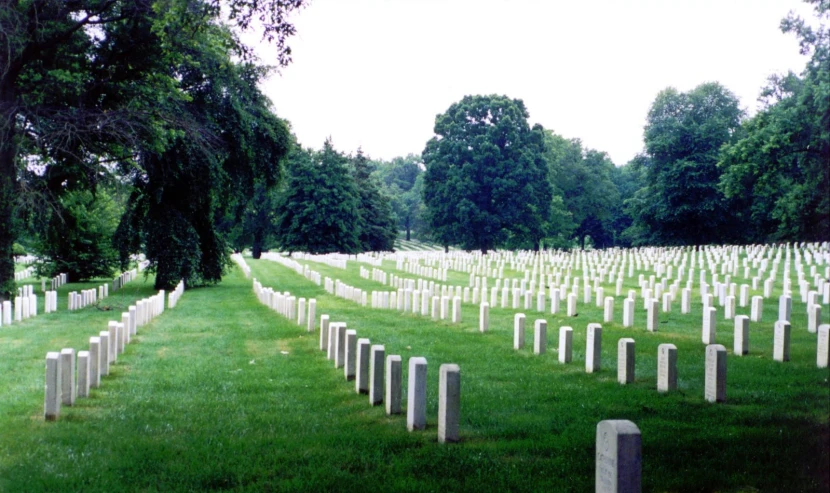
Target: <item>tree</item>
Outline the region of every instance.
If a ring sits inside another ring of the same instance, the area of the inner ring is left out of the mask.
[[[281,175],[280,161],[290,148],[290,135],[287,125],[273,114],[269,102],[255,85],[266,71],[250,63],[232,61],[230,52],[223,48],[232,44],[231,34],[221,26],[207,26],[180,50],[188,54],[168,69],[178,75],[180,89],[187,99],[172,103],[182,123],[180,132],[170,136],[163,150],[143,149],[136,162],[141,172],[132,172],[133,191],[130,208],[123,219],[132,225],[121,231],[139,235],[138,239],[123,241],[121,245],[142,245],[150,263],[147,270],[156,273],[156,289],[171,289],[183,278],[187,287],[219,282],[230,259],[225,239],[217,228],[216,218],[223,215],[236,198],[253,196],[256,182],[267,188],[275,186]],[[131,173],[132,166],[122,164],[124,173]]]
[[[640,196],[648,197],[646,201],[634,201],[635,224],[646,236],[650,243],[678,245],[721,243],[735,239],[735,220],[728,202],[719,188],[720,171],[717,165],[719,150],[723,144],[730,142],[738,130],[742,114],[736,96],[718,83],[705,83],[684,94],[670,87],[659,93],[648,114],[645,130],[645,145],[650,164],[647,174],[647,187]]]
[[[742,221],[746,226],[745,235],[746,241],[822,241],[830,238],[830,120],[830,35],[823,24],[816,30],[792,14],[781,23],[783,32],[795,32],[799,38],[802,54],[813,54],[801,77],[791,73],[783,77],[772,77],[769,85],[761,94],[766,107],[743,125],[740,139],[722,149],[719,165],[723,172],[721,183],[724,194],[736,203]],[[816,1],[816,12],[822,21],[827,21],[830,4]]]
[[[182,128],[174,105],[165,104],[185,97],[179,86],[180,78],[168,69],[189,56],[189,40],[204,35],[204,28],[215,25],[224,14],[238,29],[248,29],[253,19],[261,20],[266,38],[276,43],[278,64],[290,61],[290,51],[284,44],[295,28],[285,20],[288,12],[302,5],[302,0],[229,0],[141,0],[130,2],[116,0],[32,1],[4,2],[0,12],[0,187],[0,298],[7,298],[13,289],[13,262],[11,251],[16,233],[12,223],[20,191],[18,175],[33,155],[39,156],[46,162],[54,201],[66,190],[93,188],[106,163],[131,159],[142,149],[162,150]],[[217,49],[233,50],[243,59],[252,60],[252,52],[233,35],[230,42]]]
[[[408,242],[411,238],[412,232],[423,233],[423,223],[422,214],[424,206],[422,197],[423,181],[423,171],[420,164],[421,157],[411,154],[403,157],[397,157],[389,162],[380,162],[375,173],[379,179],[384,193],[390,197],[393,211],[397,219],[397,228],[405,231],[405,237]]]
[[[436,118],[434,130],[436,136],[429,140],[422,155],[426,168],[424,179],[424,200],[427,210],[427,220],[435,238],[444,245],[457,244],[466,249],[479,249],[484,253],[504,242],[511,235],[526,246],[537,248],[544,235],[544,225],[548,218],[552,193],[548,177],[548,166],[544,154],[544,136],[542,128],[537,126],[531,129],[527,121],[528,114],[522,101],[504,96],[466,96]]]
[[[359,199],[354,180],[347,167],[347,159],[333,148],[331,141],[327,139],[321,152],[298,149],[291,152],[288,161],[286,182],[278,203],[276,224],[278,245],[284,250],[291,252],[300,251],[318,254],[335,252],[354,253],[360,251],[359,222]]]
[[[112,246],[113,234],[117,225],[120,212],[119,207],[104,189],[99,189],[97,195],[85,190],[66,193],[59,199],[60,210],[54,212],[50,215],[48,228],[38,245],[37,252],[47,260],[41,267],[40,274],[51,278],[59,273],[67,273],[72,281],[82,281],[95,278],[111,278],[118,261],[117,250]]]
[[[580,246],[585,248],[587,238],[591,239],[593,245],[598,248],[604,248],[615,244],[615,234],[613,228],[614,212],[620,208],[618,190],[611,177],[615,167],[606,153],[590,149],[584,149],[579,139],[568,140],[549,131],[546,137],[549,160],[552,164],[552,173],[555,189],[562,198],[563,209],[569,213],[571,217],[562,219],[559,228],[561,233],[572,234]],[[559,212],[560,217],[564,212]]]
[[[397,233],[389,198],[380,193],[380,189],[373,175],[369,161],[359,148],[356,156],[350,160],[353,177],[357,188],[360,211],[358,224],[360,247],[361,251],[390,251],[394,249],[394,243]]]

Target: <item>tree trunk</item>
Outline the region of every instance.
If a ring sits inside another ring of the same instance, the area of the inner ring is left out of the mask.
[[[407,217],[406,220],[405,224],[406,232],[406,241],[410,241],[410,222],[411,222],[409,217]]]
[[[449,247],[448,245],[444,245],[444,252],[447,253],[449,252]]]
[[[0,87],[0,152],[0,300],[9,300],[15,290],[13,248],[15,237],[13,226],[14,206],[17,184],[17,179],[15,167],[16,147],[15,140],[15,110],[15,97],[13,89],[7,84],[3,85],[7,87]]]
[[[258,228],[254,233],[253,237],[252,252],[252,257],[255,259],[259,259],[261,258],[263,242],[263,232]]]

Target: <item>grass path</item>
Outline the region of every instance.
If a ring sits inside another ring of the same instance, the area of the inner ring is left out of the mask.
[[[829,372],[815,369],[815,354],[806,337],[794,328],[791,364],[773,364],[765,335],[753,331],[753,356],[729,359],[729,403],[715,406],[703,402],[703,348],[696,323],[672,317],[671,329],[656,335],[604,324],[602,373],[584,374],[585,325],[601,318],[600,311],[586,308],[579,318],[566,321],[549,314],[548,355],[511,350],[513,310],[492,309],[490,333],[477,333],[477,312],[466,304],[464,322],[457,326],[391,311],[374,310],[334,297],[297,274],[272,262],[247,260],[255,276],[266,286],[318,301],[317,315],[325,313],[404,359],[404,393],[407,359],[424,355],[428,360],[427,431],[407,433],[404,416],[387,417],[382,407],[372,407],[318,349],[317,337],[259,304],[251,290],[251,282],[235,270],[219,286],[186,291],[177,307],[145,326],[92,397],[64,410],[58,423],[42,421],[43,360],[46,351],[69,347],[85,349],[87,338],[105,327],[108,314],[87,311],[46,315],[0,332],[0,491],[185,491],[213,489],[323,491],[587,491],[593,489],[595,426],[601,419],[631,419],[643,431],[644,491],[823,491],[828,457]],[[438,367],[449,362],[460,364],[462,377],[462,444],[440,445],[436,440]],[[659,396],[654,389],[657,344],[670,341],[678,345],[680,392]],[[637,340],[637,383],[623,387],[616,383],[616,340],[630,335]],[[566,322],[574,327],[574,363],[564,367],[555,362],[556,330]],[[381,285],[359,278],[356,264],[344,271],[310,263],[313,268],[351,284],[381,290]],[[151,294],[149,285],[135,281],[133,299]],[[731,335],[725,330],[723,344],[731,345]]]

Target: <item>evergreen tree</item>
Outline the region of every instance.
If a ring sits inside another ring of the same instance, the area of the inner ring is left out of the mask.
[[[394,242],[397,235],[397,230],[389,198],[383,195],[372,173],[369,161],[359,148],[356,156],[351,159],[353,177],[357,188],[360,207],[359,234],[360,248],[364,251],[390,251],[394,249]]]
[[[321,152],[296,149],[289,155],[285,185],[278,201],[276,220],[277,242],[280,248],[289,252],[300,251],[318,254],[338,252],[345,253],[356,253],[360,251],[359,210],[359,195],[352,175],[347,167],[347,159],[333,148],[331,141],[327,139]]]

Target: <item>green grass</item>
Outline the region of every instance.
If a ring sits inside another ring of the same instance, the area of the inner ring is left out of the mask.
[[[718,341],[729,349],[727,404],[712,405],[703,400],[704,345],[700,342],[700,301],[695,297],[692,315],[661,314],[661,332],[645,332],[645,314],[638,298],[634,329],[623,329],[620,324],[603,324],[602,372],[584,374],[585,327],[603,318],[600,309],[581,305],[578,318],[539,314],[548,320],[548,354],[532,355],[532,322],[538,315],[528,311],[528,345],[523,351],[512,350],[512,309],[491,308],[491,331],[483,335],[477,331],[477,307],[465,303],[463,324],[455,325],[409,314],[365,308],[325,293],[322,288],[274,262],[248,260],[254,275],[266,286],[318,301],[317,315],[327,314],[403,358],[405,394],[408,357],[426,356],[428,363],[427,431],[407,433],[404,416],[386,416],[382,406],[372,408],[317,347],[319,338],[257,303],[249,281],[236,270],[219,286],[187,291],[176,307],[144,327],[91,397],[63,410],[59,422],[42,421],[44,353],[66,347],[86,349],[87,341],[134,300],[152,294],[151,283],[137,280],[106,301],[116,305],[111,313],[91,308],[71,313],[65,312],[65,293],[79,286],[62,287],[59,312],[0,329],[0,491],[152,491],[224,489],[233,490],[367,491],[589,491],[593,489],[595,427],[603,419],[631,419],[643,431],[643,491],[828,491],[830,371],[815,369],[815,335],[807,333],[803,304],[794,302],[791,363],[772,362],[772,321],[777,313],[777,301],[765,299],[764,323],[751,324],[750,356],[732,357],[732,323],[719,319]],[[443,363],[459,363],[462,376],[461,444],[445,445],[436,443],[438,368]],[[664,396],[655,392],[657,344],[671,342],[678,346],[679,391]],[[616,341],[623,336],[636,338],[637,381],[625,387],[616,383]],[[347,271],[309,262],[310,268],[362,289],[388,289],[358,276],[358,265],[352,261]],[[560,325],[574,327],[574,363],[560,366],[554,350]],[[467,284],[467,274],[450,272],[452,283]],[[616,299],[617,323],[621,318],[621,298]],[[394,271],[394,262],[385,262],[383,270]],[[637,281],[626,278],[625,293]]]

